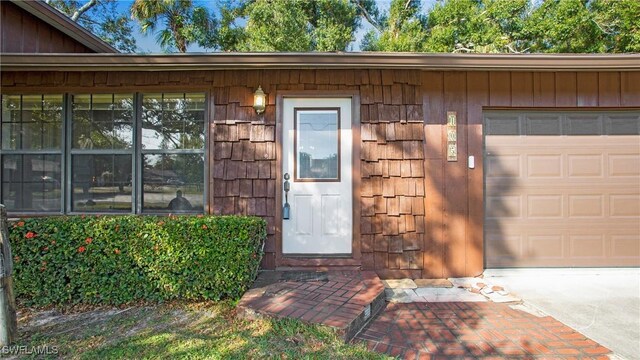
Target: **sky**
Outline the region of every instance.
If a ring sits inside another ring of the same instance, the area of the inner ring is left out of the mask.
[[[163,52],[161,48],[156,42],[154,34],[142,34],[140,27],[134,21],[134,35],[139,50],[137,51],[144,53],[161,53]],[[365,21],[363,21],[362,26],[355,35],[356,39],[351,45],[353,47],[353,51],[359,51],[359,45],[364,35],[373,27]],[[134,0],[118,0],[118,10],[127,12]],[[195,0],[194,3],[198,5],[209,5],[208,8],[215,8],[218,0]],[[378,7],[381,11],[385,11],[389,8],[390,0],[377,0]],[[427,9],[431,8],[437,0],[422,0],[422,6]],[[188,48],[188,52],[204,52],[205,50],[196,45],[192,45]],[[304,0],[308,2],[313,0]]]

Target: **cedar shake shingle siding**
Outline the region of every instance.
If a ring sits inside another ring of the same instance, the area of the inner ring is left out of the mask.
[[[359,244],[363,269],[373,269],[382,277],[426,277],[473,276],[483,272],[483,149],[482,110],[489,108],[549,108],[640,107],[640,72],[560,72],[373,70],[256,70],[96,72],[2,72],[3,93],[37,92],[52,93],[79,92],[194,92],[201,91],[209,93],[209,213],[255,215],[266,218],[269,225],[263,268],[276,269],[276,229],[277,187],[283,183],[278,179],[276,109],[276,97],[279,91],[351,91],[359,94],[360,100],[360,156],[360,192],[354,205],[360,207],[361,218],[353,221],[360,226]],[[458,162],[446,162],[446,111],[456,111],[458,124]],[[257,115],[253,109],[253,93],[260,84],[267,94],[268,104],[264,115]],[[467,166],[467,155],[475,155],[476,167],[471,171]]]
[[[217,87],[214,74],[213,100],[215,104],[212,184],[214,195],[212,208],[215,214],[241,214],[262,216],[267,220],[269,237],[265,249],[267,254],[263,265],[268,268],[275,268],[276,186],[282,186],[276,177],[276,163],[275,92],[287,90],[355,90],[361,93],[361,169],[362,179],[360,203],[362,217],[355,223],[360,223],[362,238],[361,247],[363,269],[421,269],[424,226],[424,181],[423,162],[424,156],[422,124],[423,113],[419,91],[420,71],[362,70],[277,70],[268,72],[254,71],[224,71],[224,87]],[[253,109],[253,92],[259,84],[269,96],[263,124]]]
[[[360,92],[361,96],[361,192],[360,196],[361,214],[361,247],[363,268],[374,269],[381,272],[402,270],[419,275],[423,266],[424,234],[425,230],[424,213],[424,145],[422,96],[420,96],[420,71],[371,70],[361,74]]]

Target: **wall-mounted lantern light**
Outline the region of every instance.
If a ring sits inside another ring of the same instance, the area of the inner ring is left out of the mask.
[[[262,89],[260,85],[256,91],[255,90],[254,97],[254,104],[253,106],[258,115],[264,112],[266,107],[266,95]]]

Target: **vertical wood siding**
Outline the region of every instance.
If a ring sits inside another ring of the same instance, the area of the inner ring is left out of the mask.
[[[2,72],[2,84],[4,92],[191,91],[206,91],[211,95],[209,212],[216,214],[259,215],[268,221],[268,237],[263,267],[271,269],[276,268],[276,187],[281,185],[277,178],[276,145],[276,92],[286,90],[346,90],[359,92],[361,101],[361,170],[360,209],[362,268],[374,270],[383,277],[423,277],[432,278],[479,275],[483,270],[483,153],[482,110],[487,107],[521,108],[568,107],[640,107],[640,72],[628,72],[446,72],[403,70],[249,70],[245,71],[127,72]],[[458,162],[446,162],[446,111],[456,111],[458,123]],[[253,93],[259,84],[268,95],[268,105],[264,116],[257,116],[252,107]],[[467,158],[475,155],[475,169],[468,169]]]
[[[77,41],[34,16],[9,1],[0,1],[0,21],[1,27],[0,40],[1,42],[0,49],[2,53],[90,53],[94,52]]]
[[[423,72],[422,85],[425,102],[425,137],[427,148],[425,155],[426,210],[426,228],[423,277],[475,276],[483,272],[483,144],[482,107],[527,108],[540,108],[561,107],[572,108],[605,107],[640,107],[640,72],[488,72]],[[446,111],[456,111],[458,116],[458,162],[447,162],[445,150]],[[470,154],[475,156],[475,169],[467,169],[467,158]]]

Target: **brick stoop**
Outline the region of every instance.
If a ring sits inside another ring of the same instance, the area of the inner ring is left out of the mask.
[[[237,313],[240,318],[251,319],[264,315],[279,318],[295,318],[307,323],[319,324],[333,328],[347,342],[357,335],[361,329],[385,307],[385,296],[383,283],[373,271],[334,271],[322,272],[300,271],[265,271],[260,273],[252,288],[244,294],[237,306]]]

